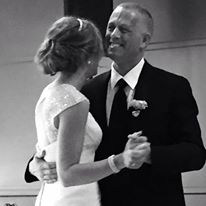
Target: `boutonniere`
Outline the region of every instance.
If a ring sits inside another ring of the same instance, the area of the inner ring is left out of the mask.
[[[147,102],[143,100],[136,100],[134,99],[130,101],[128,107],[129,107],[129,111],[131,111],[133,116],[136,117],[138,117],[141,111],[141,110],[145,110],[148,106]]]

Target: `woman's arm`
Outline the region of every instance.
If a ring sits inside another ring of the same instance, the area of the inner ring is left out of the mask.
[[[80,156],[82,151],[84,139],[85,131],[85,127],[89,110],[89,106],[88,102],[84,101],[76,105],[67,109],[59,115],[59,129],[58,136],[57,159],[57,170],[58,176],[60,180],[65,187],[77,185],[86,184],[97,181],[114,173],[110,167],[107,159],[95,162],[79,164]],[[118,154],[120,155],[115,155],[114,160],[115,164],[119,170],[125,167],[123,159],[123,154]]]

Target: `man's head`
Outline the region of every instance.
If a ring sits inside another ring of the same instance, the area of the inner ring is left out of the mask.
[[[111,15],[107,27],[106,36],[105,40],[106,52],[109,57],[115,61],[117,65],[126,64],[133,66],[130,64],[137,64],[144,55],[144,51],[149,43],[153,33],[153,20],[151,14],[145,9],[140,6],[136,3],[128,2],[130,3],[123,3],[116,7],[116,8]]]

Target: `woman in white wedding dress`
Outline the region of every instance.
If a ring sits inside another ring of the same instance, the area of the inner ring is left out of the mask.
[[[99,31],[91,21],[74,17],[63,17],[54,23],[48,32],[36,55],[35,60],[38,65],[42,68],[45,74],[55,75],[57,73],[57,78],[44,89],[37,103],[35,113],[35,117],[38,141],[36,146],[38,155],[45,151],[45,160],[49,162],[56,162],[58,178],[57,182],[50,184],[43,183],[36,201],[36,206],[98,206],[100,205],[97,181],[123,169],[127,165],[126,160],[131,159],[132,153],[125,149],[122,153],[103,160],[94,162],[94,157],[95,151],[101,141],[101,137],[102,133],[100,128],[89,111],[89,101],[80,91],[86,80],[97,74],[97,66],[103,52],[102,39]]]

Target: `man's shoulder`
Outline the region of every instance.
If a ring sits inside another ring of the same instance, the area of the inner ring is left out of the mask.
[[[100,91],[107,86],[107,84],[110,78],[110,71],[109,71],[102,73],[96,76],[92,79],[88,80],[88,81],[84,86],[82,89],[82,92],[87,94],[93,92],[91,93],[95,92]]]
[[[91,80],[94,82],[99,82],[99,81],[108,79],[110,77],[111,71],[110,70],[105,72],[104,72],[97,75]]]
[[[99,74],[90,80],[89,80],[85,86],[87,87],[91,87],[101,85],[105,83],[109,80],[110,76],[110,71],[109,71]]]
[[[148,64],[150,68],[152,74],[151,74],[152,76],[157,78],[160,81],[165,81],[169,83],[172,82],[170,83],[178,82],[182,82],[189,81],[186,78],[181,75],[177,73],[172,72],[164,69],[153,66],[149,64]]]

